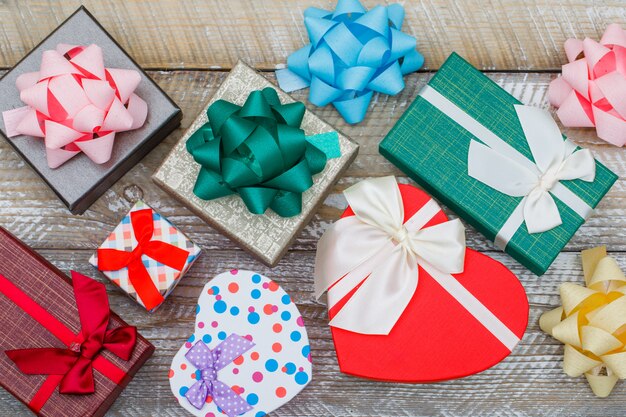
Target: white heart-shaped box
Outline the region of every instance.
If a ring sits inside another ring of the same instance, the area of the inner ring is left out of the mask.
[[[284,405],[302,390],[311,380],[312,368],[308,336],[300,312],[287,293],[275,282],[255,272],[239,270],[234,270],[218,275],[204,286],[198,301],[194,334],[187,340],[174,357],[169,374],[171,389],[181,406],[198,417],[212,417],[221,415],[221,411],[210,397],[201,409],[195,408],[183,394],[201,378],[200,372],[184,356],[197,341],[202,341],[213,350],[229,335],[236,334],[252,341],[256,345],[219,371],[217,378],[230,387],[252,406],[251,410],[241,415],[245,417],[260,417]]]

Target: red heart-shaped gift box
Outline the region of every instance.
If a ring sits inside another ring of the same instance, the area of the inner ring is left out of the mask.
[[[361,334],[335,327],[331,327],[339,364],[341,371],[356,376],[380,380],[404,382],[432,382],[463,377],[480,372],[493,366],[510,354],[510,350],[491,333],[420,266],[417,289],[402,315],[388,335],[375,335]],[[466,249],[464,272],[452,276],[486,307],[521,340],[527,326],[529,305],[524,289],[514,274],[503,265],[487,256],[470,249]],[[412,186],[399,184],[399,188],[403,201],[405,222],[432,198],[426,193]],[[328,311],[331,320],[355,292],[356,288]],[[448,221],[443,211],[439,211],[424,228]],[[342,217],[354,216],[353,212],[349,206]]]

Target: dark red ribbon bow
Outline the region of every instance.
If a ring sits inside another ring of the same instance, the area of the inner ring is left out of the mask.
[[[162,241],[152,240],[154,229],[152,209],[142,209],[131,213],[131,222],[138,245],[130,252],[113,249],[98,249],[98,269],[102,271],[113,271],[128,267],[128,277],[136,292],[148,311],[162,303],[164,299],[142,262],[141,258],[143,254],[161,263],[177,270],[182,271],[190,252]]]
[[[72,282],[81,325],[81,330],[75,342],[68,348],[39,348],[10,350],[6,351],[7,356],[17,365],[21,372],[31,375],[63,375],[59,387],[59,393],[64,394],[89,394],[95,392],[93,373],[93,362],[101,351],[105,349],[110,351],[125,361],[130,360],[136,341],[137,335],[136,328],[132,326],[124,326],[113,329],[107,330],[110,312],[107,294],[104,285],[88,277],[72,271]]]

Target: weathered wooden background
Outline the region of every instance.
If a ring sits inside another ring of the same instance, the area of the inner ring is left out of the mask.
[[[193,329],[195,302],[204,283],[217,273],[234,267],[256,270],[278,281],[296,300],[304,316],[311,341],[314,364],[314,380],[297,398],[271,415],[276,416],[548,416],[610,417],[626,415],[626,384],[619,383],[609,399],[596,399],[583,378],[570,379],[561,372],[563,347],[538,329],[538,315],[558,303],[558,285],[564,281],[581,281],[580,250],[603,243],[626,269],[626,151],[600,142],[590,129],[565,129],[565,133],[577,143],[591,148],[601,160],[621,178],[544,277],[539,278],[499,251],[473,230],[468,231],[468,246],[486,252],[516,272],[526,289],[531,304],[530,323],[526,336],[508,359],[491,369],[466,379],[426,385],[388,384],[360,380],[339,373],[324,306],[313,299],[312,289],[313,262],[317,239],[346,206],[340,191],[365,177],[394,174],[409,181],[377,152],[379,142],[451,51],[459,52],[511,93],[528,104],[547,107],[546,88],[566,60],[561,46],[567,37],[600,37],[607,24],[616,22],[626,26],[626,1],[544,0],[406,0],[406,30],[417,37],[419,50],[426,56],[425,70],[407,77],[407,88],[397,97],[375,97],[368,118],[360,126],[347,126],[332,108],[313,109],[360,144],[360,154],[318,214],[280,264],[272,270],[261,265],[152,184],[149,176],[226,76],[229,69],[240,58],[265,72],[274,81],[273,69],[283,64],[289,53],[307,42],[301,14],[307,6],[334,8],[334,0],[210,0],[188,1],[93,0],[83,2],[102,24],[180,106],[185,114],[182,126],[117,183],[82,216],[72,216],[55,196],[4,141],[0,141],[0,223],[65,271],[73,269],[95,276],[87,261],[92,251],[140,196],[173,221],[206,251],[161,310],[150,316],[108,283],[112,307],[154,343],[158,350],[110,410],[109,416],[186,416],[171,396],[167,373],[173,355]],[[36,1],[0,0],[0,70],[8,69],[78,7],[81,1]],[[5,392],[0,392],[0,416],[28,415],[28,410]],[[306,91],[294,96],[306,101]],[[366,0],[364,5],[371,7],[378,1]]]

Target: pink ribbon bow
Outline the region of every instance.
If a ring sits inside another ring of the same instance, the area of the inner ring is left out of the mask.
[[[564,125],[571,127],[595,127],[600,138],[612,144],[619,146],[626,144],[626,32],[617,24],[611,24],[607,28],[599,43],[588,38],[583,40],[569,39],[564,44],[569,63],[562,66],[562,76],[551,82],[549,89],[549,99],[551,104],[558,108],[557,114]]]
[[[56,168],[83,151],[94,163],[102,164],[110,159],[116,133],[136,129],[143,125],[147,116],[147,103],[134,93],[141,80],[141,74],[134,70],[110,68],[105,68],[101,49],[98,45],[80,46],[58,44],[56,50],[43,51],[40,71],[21,74],[15,82],[20,94],[20,98],[27,106],[3,112],[4,124],[8,136],[25,135],[44,138],[49,168]]]

